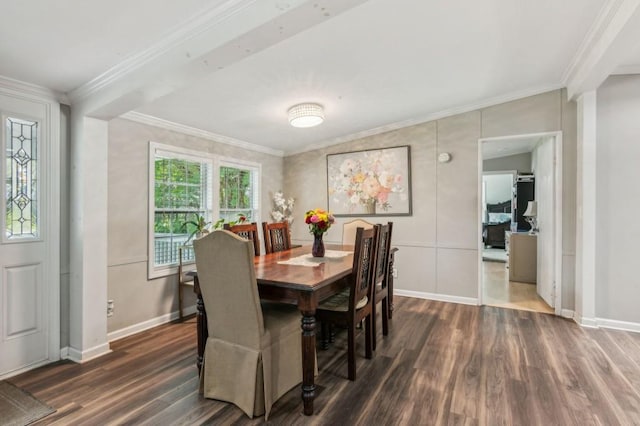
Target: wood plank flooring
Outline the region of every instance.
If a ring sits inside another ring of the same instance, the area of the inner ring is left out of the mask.
[[[513,281],[509,281],[507,265],[500,262],[482,261],[483,285],[483,302],[488,305],[493,306],[547,313],[554,313],[554,309],[549,306],[537,293],[535,284],[517,282]]]
[[[364,359],[364,338],[358,337],[357,382],[347,381],[346,337],[344,332],[338,333],[335,344],[328,350],[318,352],[319,370],[314,417],[303,417],[299,386],[295,388],[274,404],[269,424],[446,425],[640,425],[640,334],[601,329],[583,329],[571,321],[545,314],[492,307],[480,307],[398,297],[388,337],[378,336],[378,348],[371,360]],[[81,365],[61,362],[8,379],[59,411],[37,424],[84,425],[262,424],[264,417],[250,419],[232,404],[205,399],[198,394],[198,380],[195,365],[195,319],[182,323],[168,324],[112,343],[113,353]]]

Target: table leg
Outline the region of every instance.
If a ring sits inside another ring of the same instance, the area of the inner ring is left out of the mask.
[[[197,314],[196,312],[197,330],[197,362],[196,362],[199,373],[202,366],[206,341],[208,336],[207,318],[197,275],[194,280],[194,291],[197,297],[196,304]]]
[[[301,340],[302,348],[303,375],[302,390],[302,396],[304,407],[304,415],[313,415],[313,404],[315,396],[315,362],[316,342],[315,331],[316,327],[315,310],[304,310],[302,314],[301,326],[302,330],[302,336]]]

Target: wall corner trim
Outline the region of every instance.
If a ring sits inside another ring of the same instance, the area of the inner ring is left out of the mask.
[[[81,351],[72,347],[67,347],[68,353],[66,358],[77,363],[83,363],[107,354],[112,352],[109,343],[103,343],[105,344],[98,345],[83,351]]]

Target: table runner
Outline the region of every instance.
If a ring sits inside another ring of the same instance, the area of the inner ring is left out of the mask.
[[[289,265],[303,266],[314,267],[331,260],[332,259],[338,259],[347,256],[353,252],[348,251],[326,250],[324,257],[314,257],[309,253],[289,259],[285,261],[279,261],[278,264]]]

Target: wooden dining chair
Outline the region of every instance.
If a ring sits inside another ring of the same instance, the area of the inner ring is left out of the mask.
[[[264,241],[265,239],[265,253],[268,254],[274,252],[289,250],[291,247],[291,241],[288,221],[271,223],[262,222]]]
[[[365,355],[369,360],[372,356],[372,308],[373,294],[372,277],[377,249],[377,227],[371,229],[358,228],[356,232],[353,266],[347,289],[321,302],[316,311],[316,319],[322,322],[322,327],[325,328],[330,324],[343,326],[347,328],[348,338],[347,354],[348,358],[348,378],[352,381],[356,379],[355,354],[355,340],[356,326],[360,321],[365,320]]]
[[[365,229],[371,229],[374,225],[371,223],[361,219],[356,219],[345,223],[343,226],[342,245],[351,245],[355,244],[356,235],[356,231],[359,226]]]
[[[200,391],[205,397],[230,402],[236,405],[250,417],[264,414],[267,422],[273,403],[302,381],[302,348],[300,342],[300,313],[295,305],[272,303],[261,303],[256,278],[252,242],[226,230],[216,230],[209,235],[194,241],[194,245],[199,286],[207,315],[207,334],[200,379]]]
[[[260,243],[257,223],[253,222],[247,224],[247,223],[232,225],[225,223],[223,226],[224,230],[227,230],[233,233],[253,242],[254,252],[255,257],[260,255]]]
[[[187,275],[184,269],[183,260],[184,251],[189,249],[189,247],[178,247],[178,257],[179,261],[178,266],[178,294],[179,316],[179,320],[183,322],[184,316],[184,298],[183,293],[185,289],[189,288],[193,291],[194,284],[194,280],[193,276]]]
[[[377,332],[377,319],[376,314],[378,304],[382,303],[382,329],[384,337],[388,335],[388,322],[391,317],[390,313],[389,280],[391,257],[391,240],[393,223],[389,222],[385,225],[378,225],[378,246],[376,258],[376,266],[373,275],[374,291],[374,299],[372,309],[372,323],[373,345],[373,350],[376,350]]]

